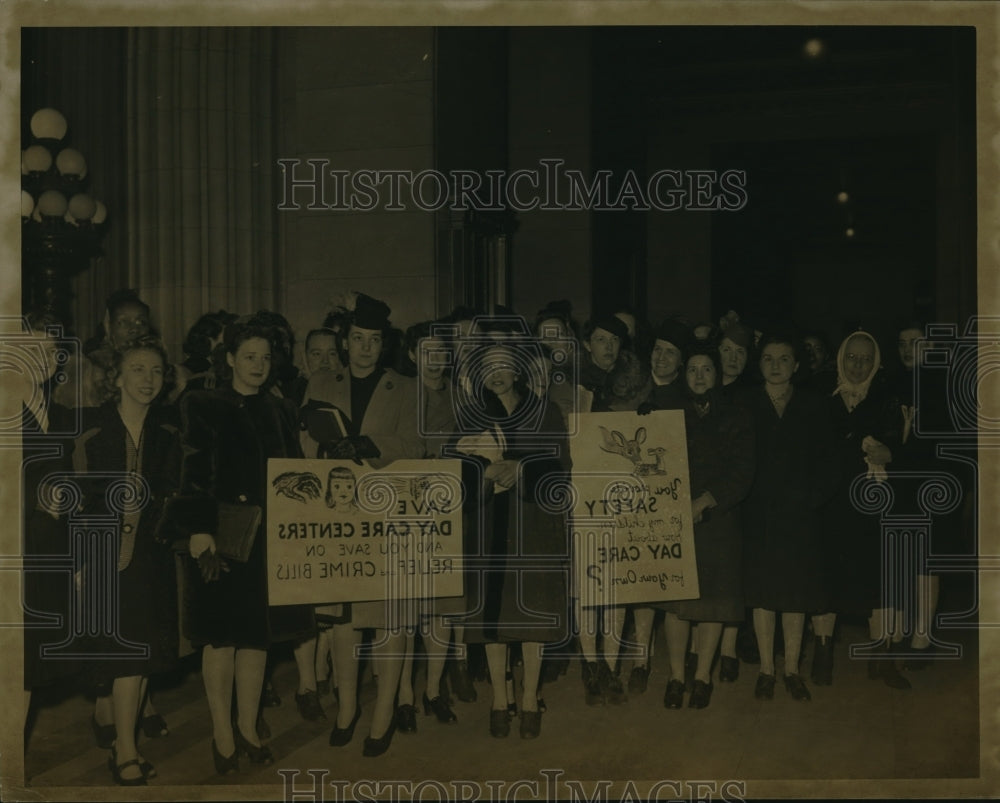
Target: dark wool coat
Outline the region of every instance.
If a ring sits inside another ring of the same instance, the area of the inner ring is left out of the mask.
[[[502,430],[507,445],[502,458],[521,461],[519,481],[513,488],[497,494],[489,482],[484,488],[483,475],[487,462],[483,458],[455,454],[463,460],[463,481],[466,491],[463,531],[466,566],[466,596],[471,614],[457,623],[465,624],[465,642],[563,642],[567,636],[569,615],[568,592],[569,550],[565,516],[544,500],[556,497],[551,483],[561,479],[569,483],[570,459],[563,418],[556,404],[528,393],[509,417],[495,398],[486,413]],[[546,405],[539,429],[527,433],[513,424],[529,403]],[[453,456],[449,447],[445,447],[445,457]]]
[[[217,531],[217,503],[260,505],[265,513],[247,563],[229,562],[229,571],[215,581],[204,583],[194,559],[187,557],[187,588],[184,613],[185,633],[194,645],[231,646],[266,649],[271,642],[303,639],[315,634],[315,620],[311,606],[268,607],[265,536],[267,481],[267,461],[268,457],[301,458],[297,425],[286,404],[268,392],[243,397],[227,386],[213,392],[193,391],[183,397],[181,407],[184,451],[180,494],[174,506],[176,524],[187,534]]]
[[[156,542],[157,528],[166,500],[176,492],[180,478],[181,455],[179,421],[174,409],[155,405],[147,413],[142,432],[140,474],[148,484],[150,494],[137,520],[119,517],[119,527],[134,537],[134,548],[129,564],[118,572],[118,633],[121,640],[146,647],[149,655],[141,659],[134,657],[110,658],[94,665],[88,676],[99,683],[130,675],[147,675],[168,670],[176,661],[178,652],[177,585],[172,543]],[[95,475],[126,472],[126,429],[113,400],[87,413],[83,432],[76,440],[73,456],[74,470],[96,474],[85,482],[84,512],[93,515],[105,515],[116,512],[108,508],[105,493],[114,478]],[[112,638],[103,638],[105,649],[111,655],[121,652]],[[88,570],[83,582],[101,582]]]
[[[795,388],[782,416],[778,416],[764,386],[746,389],[737,396],[738,402],[751,412],[756,435],[756,474],[750,493],[743,506],[744,536],[744,586],[747,606],[777,611],[810,612],[826,610],[829,600],[824,569],[824,532],[821,509],[831,498],[837,486],[838,466],[827,400],[812,391]]]
[[[692,501],[708,490],[718,504],[710,509],[707,520],[694,525],[694,538],[700,595],[698,599],[666,602],[657,605],[683,619],[712,622],[740,622],[744,616],[744,598],[742,586],[742,530],[739,507],[753,483],[755,461],[754,430],[747,411],[727,401],[720,393],[710,392],[710,404],[708,413],[700,417],[691,398],[685,398],[684,407],[690,481],[690,493]]]
[[[965,497],[975,485],[975,477],[964,461],[937,456],[938,445],[953,440],[955,429],[949,414],[950,400],[946,377],[939,372],[923,371],[920,376],[920,397],[915,399],[914,371],[900,367],[889,377],[889,388],[898,407],[902,434],[905,408],[912,413],[912,422],[905,439],[901,441],[888,468],[895,495],[892,514],[930,518],[930,539],[926,546],[928,553],[944,554],[967,553],[975,548],[963,535],[963,509],[960,500],[950,512],[926,511],[918,496],[922,485],[928,481],[929,475],[947,474],[958,483],[949,487]]]
[[[39,506],[39,491],[47,474],[72,472],[71,454],[72,440],[59,434],[72,431],[75,425],[73,412],[57,403],[48,406],[49,430],[43,433],[39,422],[26,407],[22,414],[22,512],[25,568],[23,580],[24,626],[24,687],[28,689],[66,679],[78,672],[79,663],[41,655],[42,649],[68,643],[71,636],[71,601],[75,595],[72,569],[46,570],[35,564],[35,559],[70,558],[70,542],[68,522],[65,515],[54,518]]]
[[[894,456],[899,449],[901,418],[898,403],[889,392],[882,376],[876,376],[865,399],[849,412],[840,395],[827,397],[832,422],[839,474],[839,482],[835,493],[822,512],[825,529],[826,567],[828,587],[831,593],[831,609],[838,613],[868,616],[873,608],[882,606],[883,575],[882,528],[880,513],[865,510],[851,494],[851,487],[856,478],[865,476],[869,472],[862,448],[863,438],[870,436],[889,447]]]

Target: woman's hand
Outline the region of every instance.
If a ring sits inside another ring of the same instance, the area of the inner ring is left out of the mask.
[[[862,442],[862,448],[870,464],[878,465],[886,465],[892,461],[892,456],[890,448],[870,436],[866,436]]]
[[[203,581],[207,583],[218,580],[222,573],[230,571],[228,564],[220,555],[216,554],[216,544],[213,536],[206,533],[197,533],[190,536],[189,547],[190,554],[196,558]]]
[[[709,494],[704,493],[692,501],[692,522],[695,524],[703,522],[705,512],[713,505],[713,499]]]
[[[216,552],[216,546],[214,538],[211,534],[205,533],[195,533],[190,536],[189,545],[189,551],[192,557],[197,559],[205,550],[209,550],[212,555]]]
[[[514,486],[517,482],[518,462],[514,460],[502,460],[490,464],[486,469],[484,475],[486,480],[494,482],[500,486],[508,489]]]

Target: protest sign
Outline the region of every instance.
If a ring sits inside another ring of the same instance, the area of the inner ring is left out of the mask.
[[[573,482],[576,494],[571,526],[574,561],[575,592],[585,606],[623,604],[697,598],[699,594],[693,537],[687,454],[683,411],[659,411],[642,416],[632,412],[608,412],[581,414],[578,418],[578,433],[572,440]]]
[[[310,604],[457,596],[463,593],[462,569],[461,468],[458,460],[403,460],[377,470],[346,460],[273,458],[268,461],[267,548],[269,600],[271,605]]]

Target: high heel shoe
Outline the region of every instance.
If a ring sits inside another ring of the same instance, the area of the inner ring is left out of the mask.
[[[232,754],[227,757],[222,756],[214,739],[212,741],[212,750],[214,763],[216,771],[219,775],[228,775],[239,771],[239,749],[235,747]]]
[[[169,729],[165,720],[159,713],[144,717],[140,721],[140,727],[142,731],[147,738],[155,738],[169,736]]]
[[[138,758],[129,760],[118,765],[116,748],[112,745],[111,750],[111,755],[108,760],[108,765],[115,783],[122,786],[126,786],[130,787],[147,785],[147,776],[143,769],[142,765]],[[139,768],[140,775],[135,778],[124,778],[121,771],[132,766]]]
[[[361,707],[358,705],[354,716],[350,724],[346,728],[342,728],[335,726],[331,732],[328,743],[332,746],[346,746],[352,740],[356,724],[360,718],[361,714]]]
[[[268,766],[274,762],[274,758],[269,748],[262,746],[256,746],[250,743],[242,734],[238,727],[234,732],[237,753],[245,752],[250,760],[251,764]]]
[[[101,725],[97,722],[96,717],[92,714],[91,721],[91,725],[97,746],[102,749],[111,749],[115,741],[117,734],[115,724]]]
[[[395,719],[392,719],[386,731],[381,738],[375,739],[370,736],[365,738],[363,749],[363,756],[370,757],[376,757],[385,753],[390,745],[396,725]]]
[[[443,698],[439,696],[429,700],[425,692],[423,698],[423,703],[425,715],[429,715],[432,711],[440,722],[448,724],[457,722],[457,718]]]

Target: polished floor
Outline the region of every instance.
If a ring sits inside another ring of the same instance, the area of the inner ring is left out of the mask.
[[[146,793],[172,799],[171,787],[202,787],[251,786],[221,790],[231,797],[282,797],[283,770],[300,770],[294,784],[309,787],[308,770],[328,771],[327,780],[406,780],[411,793],[418,782],[437,780],[417,795],[427,800],[488,796],[488,781],[535,781],[517,792],[518,800],[547,798],[545,782],[556,779],[555,797],[570,797],[574,780],[589,799],[602,781],[637,781],[636,793],[644,797],[655,780],[674,779],[660,799],[689,795],[683,781],[713,779],[718,799],[725,781],[745,784],[730,788],[729,797],[754,797],[756,788],[780,797],[780,781],[807,781],[808,796],[839,796],[856,787],[838,789],[835,779],[863,781],[881,794],[893,795],[890,779],[966,779],[980,775],[979,639],[971,627],[942,630],[937,638],[961,646],[961,658],[936,660],[924,671],[907,673],[912,689],[896,690],[868,677],[865,662],[848,657],[848,645],[866,641],[861,623],[839,625],[833,686],[820,688],[810,683],[811,702],[794,701],[779,682],[772,702],[754,699],[757,666],[743,663],[736,683],[720,683],[715,668],[714,691],[709,708],[666,710],[661,702],[668,675],[662,629],[658,629],[648,690],[619,706],[585,706],[578,662],[572,662],[567,673],[542,689],[547,708],[538,740],[521,740],[516,719],[507,740],[493,739],[488,732],[490,686],[477,682],[478,701],[454,704],[458,722],[448,726],[420,713],[417,734],[396,734],[388,753],[376,759],[361,757],[363,737],[367,735],[374,689],[370,677],[362,690],[363,713],[353,741],[340,749],[327,745],[337,704],[331,695],[322,699],[329,720],[309,723],[298,714],[293,697],[297,678],[294,662],[287,658],[277,664],[273,679],[283,704],[265,710],[276,764],[225,778],[215,775],[210,752],[211,727],[196,661],[156,693],[156,704],[170,725],[170,736],[140,741],[140,751],[159,771]],[[88,722],[94,705],[80,694],[38,694],[25,756],[27,783],[42,797],[64,798],[61,793],[109,785],[108,752],[97,748]],[[378,797],[378,787],[351,788],[356,795]],[[807,675],[813,647],[809,642],[802,663]],[[463,791],[452,783],[460,779],[479,784]],[[424,679],[418,666],[417,693],[421,693]],[[622,663],[622,677],[627,679],[631,662]],[[328,800],[344,798],[329,790]]]

